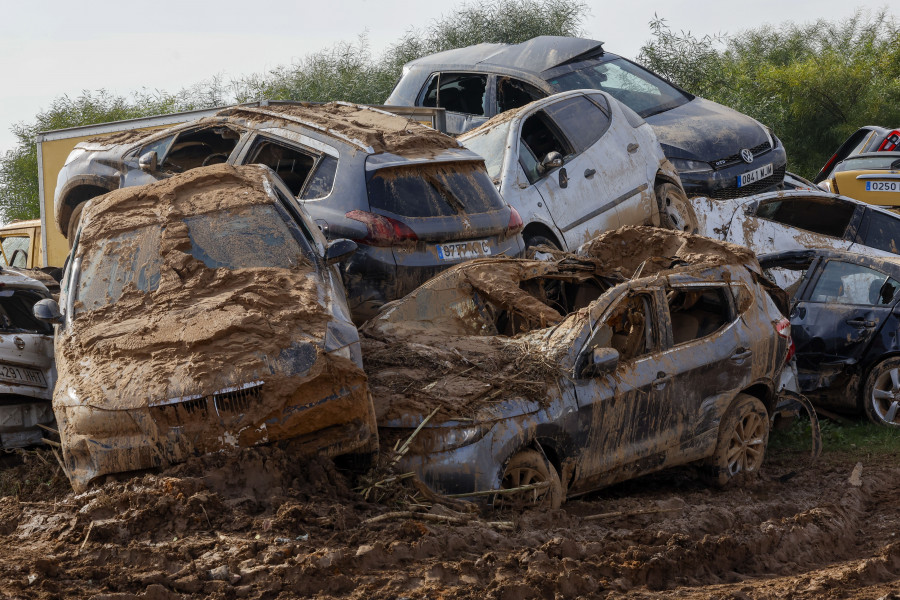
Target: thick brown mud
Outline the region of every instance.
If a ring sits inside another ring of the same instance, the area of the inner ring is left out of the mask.
[[[897,538],[899,474],[895,457],[864,460],[858,488],[851,483],[856,458],[829,455],[814,467],[795,473],[801,455],[771,456],[761,479],[723,490],[708,488],[685,470],[668,472],[611,487],[598,494],[565,503],[560,510],[519,514],[455,512],[405,494],[400,504],[366,502],[354,488],[356,483],[326,460],[296,461],[288,449],[265,447],[203,457],[163,472],[124,481],[111,481],[78,495],[45,485],[21,487],[0,501],[0,597],[41,599],[83,597],[125,600],[132,598],[457,598],[490,599],[571,598],[887,598],[900,584],[900,542]],[[53,466],[34,459],[17,469],[18,477],[53,481]],[[399,511],[420,511],[426,514],[371,521],[373,517]]]

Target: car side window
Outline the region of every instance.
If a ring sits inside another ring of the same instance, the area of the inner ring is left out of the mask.
[[[546,97],[548,95],[538,88],[525,82],[506,76],[499,76],[497,80],[496,90],[497,100],[497,107],[498,113],[524,106],[533,101]]]
[[[2,248],[2,254],[0,254],[0,264],[11,267],[24,268],[27,266],[28,252],[30,244],[30,238],[23,236],[10,236],[2,238],[0,242],[0,248]]]
[[[329,155],[322,155],[316,167],[314,172],[305,186],[300,197],[302,200],[312,200],[326,197],[331,193],[335,178],[338,163],[338,159]]]
[[[674,345],[684,344],[716,333],[732,321],[731,307],[728,301],[726,288],[722,287],[706,288],[688,287],[690,288],[672,288],[667,293],[667,300],[671,321]]]
[[[573,147],[559,131],[557,127],[544,112],[541,111],[527,118],[522,125],[520,143],[525,145],[539,164],[550,152],[557,152],[564,158],[575,154]]]
[[[448,111],[481,116],[485,115],[487,75],[464,73],[436,73],[431,78],[420,100],[420,105],[427,107],[439,107],[444,108]]]
[[[178,134],[167,155],[163,156],[158,153],[158,157],[165,170],[178,173],[202,166],[226,162],[229,156],[236,146],[240,138],[240,133],[228,127],[218,126],[184,131]]]
[[[620,361],[631,361],[650,353],[656,349],[651,309],[653,303],[647,294],[630,293],[617,304],[605,319],[598,332],[594,347],[609,347],[619,351]]]
[[[807,301],[819,303],[831,303],[878,306],[891,304],[900,287],[900,283],[880,271],[852,263],[834,260],[830,260],[824,266]]]
[[[260,135],[256,140],[248,155],[245,164],[263,164],[275,171],[295,197],[299,196],[316,162],[316,155]]]
[[[854,204],[831,198],[776,198],[762,202],[757,208],[756,217],[769,220],[815,233],[838,238],[842,238],[846,232],[856,208]]]
[[[519,161],[520,165],[524,171],[529,183],[533,184],[539,180],[541,175],[538,170],[538,161],[528,146],[520,140],[519,147]]]
[[[895,254],[900,254],[900,218],[890,215],[867,209],[868,223],[863,243],[867,246]]]
[[[599,106],[584,96],[575,96],[555,103],[545,108],[545,110],[564,133],[571,142],[576,152],[582,152],[598,141],[610,126],[610,117],[608,112],[604,112]]]

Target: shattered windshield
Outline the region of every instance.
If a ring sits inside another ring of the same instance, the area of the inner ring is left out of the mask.
[[[463,145],[484,158],[488,174],[494,183],[498,183],[502,168],[511,121],[506,122],[489,128],[470,137],[460,140]]]
[[[597,89],[608,93],[644,118],[676,107],[688,102],[690,98],[676,88],[649,72],[621,58],[584,67],[580,69],[551,78],[547,81],[559,92],[583,89]]]
[[[190,247],[184,251],[210,268],[240,269],[269,267],[291,269],[300,264],[309,264],[300,240],[300,232],[290,230],[284,218],[273,205],[256,205],[198,215],[184,219]],[[119,301],[129,283],[145,294],[158,289],[163,258],[160,252],[163,236],[175,238],[174,242],[184,234],[176,222],[167,229],[159,225],[147,226],[96,242],[84,258],[78,286],[76,313],[91,311]],[[173,247],[181,244],[165,244]]]

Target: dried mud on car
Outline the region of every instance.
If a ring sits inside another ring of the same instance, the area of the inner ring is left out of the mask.
[[[79,597],[113,600],[197,598],[443,598],[452,599],[627,598],[888,598],[900,580],[900,548],[894,528],[900,513],[894,501],[900,491],[900,476],[894,459],[865,460],[858,488],[849,483],[856,458],[833,456],[791,478],[797,457],[781,456],[770,462],[766,476],[745,488],[713,492],[680,470],[619,485],[556,510],[499,516],[462,515],[462,523],[444,523],[457,514],[442,506],[418,508],[423,514],[372,521],[387,513],[409,508],[365,502],[353,488],[355,484],[322,458],[302,463],[293,459],[289,448],[264,447],[197,458],[165,471],[126,482],[108,482],[82,495],[43,486],[0,498],[0,596],[36,599]],[[33,455],[18,477],[63,478]]]

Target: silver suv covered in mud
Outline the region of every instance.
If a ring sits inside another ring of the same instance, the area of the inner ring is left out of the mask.
[[[510,111],[461,136],[459,142],[485,157],[488,172],[506,202],[519,212],[525,224],[523,235],[527,247],[550,243],[560,249],[575,249],[601,232],[627,225],[653,224],[694,233],[698,223],[675,170],[666,158],[651,127],[643,120],[608,94],[593,89],[560,93]]]
[[[8,268],[0,268],[0,448],[6,449],[39,444],[44,434],[38,424],[50,426],[54,420],[51,403],[56,377],[53,350],[53,332],[51,326],[35,318],[32,311],[35,303],[51,297],[49,291],[42,283]]]
[[[763,461],[769,430],[769,417],[777,403],[779,379],[789,354],[790,326],[767,289],[783,304],[785,297],[762,276],[754,256],[743,248],[688,234],[645,227],[630,227],[600,235],[576,255],[560,253],[549,261],[482,259],[451,269],[385,309],[364,327],[363,347],[383,440],[404,439],[430,415],[400,463],[438,492],[464,494],[502,490],[493,496],[495,505],[522,501],[557,507],[563,498],[671,466],[700,462],[713,481],[722,485],[740,473],[756,474]]]
[[[402,297],[436,273],[465,259],[501,254],[512,256],[522,253],[521,218],[501,200],[485,171],[483,159],[448,136],[407,118],[369,107],[343,103],[323,104],[276,103],[259,107],[234,107],[220,111],[216,116],[156,132],[127,132],[85,141],[76,146],[59,175],[53,210],[60,230],[70,236],[77,225],[79,207],[87,198],[116,188],[144,184],[211,163],[263,164],[275,171],[329,239],[349,238],[359,243],[359,251],[341,267],[353,315],[361,323],[386,301]]]
[[[60,323],[55,340],[60,377],[53,398],[68,474],[76,491],[100,475],[166,465],[198,454],[289,439],[296,452],[329,455],[376,452],[377,442],[373,406],[362,367],[357,330],[352,323],[336,264],[355,250],[355,243],[343,239],[328,243],[277,176],[268,167],[214,165],[141,187],[118,190],[87,203],[63,281],[62,314],[52,299],[36,304],[35,315]]]

